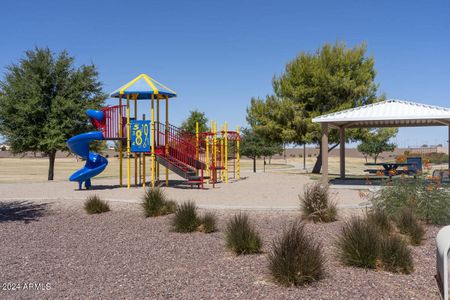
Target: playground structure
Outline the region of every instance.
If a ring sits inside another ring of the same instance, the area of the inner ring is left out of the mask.
[[[240,180],[240,141],[239,128],[234,131],[230,131],[226,122],[218,131],[216,122],[211,122],[211,127],[208,132],[200,132],[197,123],[195,134],[189,133],[169,123],[169,98],[176,98],[176,92],[167,87],[145,74],[142,74],[113,92],[110,96],[119,100],[118,105],[106,107],[99,111],[86,111],[91,121],[98,131],[81,134],[68,140],[68,146],[75,153],[86,159],[86,166],[76,172],[70,177],[70,181],[78,181],[80,190],[84,181],[87,189],[91,186],[90,179],[99,174],[106,168],[107,160],[98,154],[89,153],[89,142],[93,140],[105,140],[118,141],[119,151],[119,184],[123,187],[123,160],[126,159],[127,188],[131,188],[131,164],[134,160],[134,185],[147,186],[146,173],[147,169],[146,160],[150,156],[150,186],[154,187],[162,182],[160,178],[160,168],[165,167],[165,185],[169,186],[169,170],[185,179],[184,183],[190,185],[196,185],[203,188],[205,182],[214,185],[218,182],[228,183],[231,178]],[[138,121],[138,102],[144,100],[151,100],[150,120],[145,120],[145,115]],[[161,102],[165,102],[165,122],[161,122],[160,110]],[[82,151],[78,145],[81,139]],[[133,105],[133,118],[130,114]]]

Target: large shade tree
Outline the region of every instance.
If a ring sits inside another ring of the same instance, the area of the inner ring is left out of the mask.
[[[18,63],[7,66],[4,77],[0,82],[0,134],[4,136],[14,153],[20,153],[28,151],[45,153],[49,159],[48,180],[53,180],[55,159],[57,150],[66,150],[66,140],[72,136],[92,129],[88,122],[85,112],[88,108],[99,108],[106,98],[98,78],[98,73],[95,65],[83,65],[77,68],[74,65],[74,59],[65,50],[58,54],[53,53],[47,48],[36,48],[25,52],[25,56]]]
[[[331,146],[327,149],[321,149],[321,129],[319,124],[312,123],[312,119],[321,115],[372,103],[378,100],[376,94],[378,86],[374,81],[376,73],[374,67],[374,58],[366,56],[366,48],[364,44],[351,48],[346,47],[344,43],[337,43],[333,45],[326,44],[314,53],[301,53],[293,60],[286,65],[285,70],[280,76],[275,76],[273,80],[273,86],[276,97],[270,96],[263,100],[253,100],[248,111],[249,118],[259,120],[255,127],[256,132],[264,134],[269,132],[285,142],[297,144],[311,143],[319,145],[321,151],[330,151],[339,145],[339,135],[335,132],[331,132],[329,139]],[[361,140],[364,130],[347,130],[347,141]],[[313,173],[319,173],[321,168],[321,155],[319,155],[313,169]],[[272,112],[265,115],[258,112]],[[278,112],[273,117],[273,112]],[[265,105],[264,110],[260,107]]]

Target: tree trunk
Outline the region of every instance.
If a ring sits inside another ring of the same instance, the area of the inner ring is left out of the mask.
[[[263,172],[265,173],[266,162],[266,158],[264,155],[263,162]]]
[[[253,157],[253,172],[256,173],[256,157]]]
[[[378,155],[374,156],[374,163],[376,164],[377,163]]]
[[[322,146],[320,143],[319,147],[320,145],[319,155],[318,155],[314,166],[312,172],[314,174],[320,174],[320,172],[322,165]],[[326,150],[329,152],[330,152],[340,144],[338,143],[334,145],[330,148]]]
[[[54,168],[56,153],[57,152],[53,150],[48,153],[49,161],[48,178],[49,181],[54,179]]]
[[[312,170],[312,173],[315,174],[320,174],[320,172],[322,164],[322,145],[320,145],[319,151],[319,155],[317,156],[316,161]]]

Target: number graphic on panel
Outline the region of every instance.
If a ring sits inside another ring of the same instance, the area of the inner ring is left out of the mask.
[[[137,145],[141,145],[143,140],[142,139],[142,131],[140,130],[136,130],[136,137],[135,141]]]
[[[145,149],[147,145],[148,129],[148,124],[144,124],[143,126],[144,136],[144,142],[143,146]]]

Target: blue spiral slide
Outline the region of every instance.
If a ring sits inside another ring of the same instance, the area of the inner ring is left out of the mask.
[[[89,151],[89,143],[93,141],[105,139],[103,133],[99,131],[93,131],[74,136],[67,141],[67,145],[72,152],[86,160],[85,166],[71,175],[69,179],[71,181],[75,181],[79,183],[79,189],[81,189],[84,181],[86,189],[91,188],[91,178],[100,174],[105,169],[108,164],[108,160],[99,154]],[[85,113],[92,119],[102,122],[105,114],[102,111],[89,110]]]

